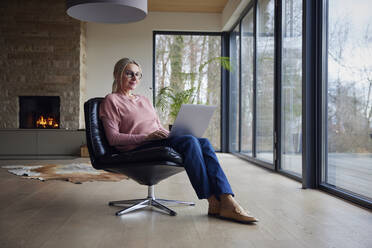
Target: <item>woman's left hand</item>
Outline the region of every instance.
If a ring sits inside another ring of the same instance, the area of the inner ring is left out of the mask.
[[[158,130],[150,134],[146,137],[146,140],[153,140],[160,139],[164,139],[168,137],[168,133],[165,132],[161,130]]]

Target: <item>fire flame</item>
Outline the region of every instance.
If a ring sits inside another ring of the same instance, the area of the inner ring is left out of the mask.
[[[44,116],[40,116],[36,122],[36,127],[39,128],[58,128],[59,126],[59,125],[56,120],[52,117],[50,117],[44,118]]]

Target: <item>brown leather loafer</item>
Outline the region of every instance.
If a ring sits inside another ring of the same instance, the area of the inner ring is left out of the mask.
[[[213,208],[210,204],[209,206],[208,213],[209,216],[211,216],[215,217],[219,215],[219,207],[214,206]]]
[[[215,217],[219,215],[220,209],[220,203],[213,195],[209,200],[208,214],[209,216],[213,216]]]
[[[237,207],[233,209],[221,209],[219,214],[218,217],[222,219],[229,220],[245,224],[250,224],[256,222],[260,221],[259,220],[252,216],[248,214],[245,210],[240,207]]]

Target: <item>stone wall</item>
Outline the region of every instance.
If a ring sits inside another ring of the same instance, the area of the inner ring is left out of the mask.
[[[85,124],[84,119],[85,121],[84,114],[84,110],[83,112],[84,106],[84,101],[86,98],[86,83],[87,79],[86,60],[86,52],[87,48],[86,43],[87,27],[85,23],[81,22],[80,37],[80,70],[79,68],[80,74],[80,96],[79,100],[80,104],[79,128],[85,128]]]
[[[0,7],[0,128],[19,128],[19,103],[18,96],[60,96],[61,101],[60,118],[60,127],[67,129],[77,129],[82,126],[82,95],[85,89],[85,24],[71,18],[65,13],[65,0],[55,0],[51,1],[39,0],[0,0]]]

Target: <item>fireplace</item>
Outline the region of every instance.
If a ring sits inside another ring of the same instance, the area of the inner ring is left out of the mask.
[[[60,96],[19,96],[19,104],[20,108],[19,115],[19,127],[27,129],[58,129],[60,126]]]

